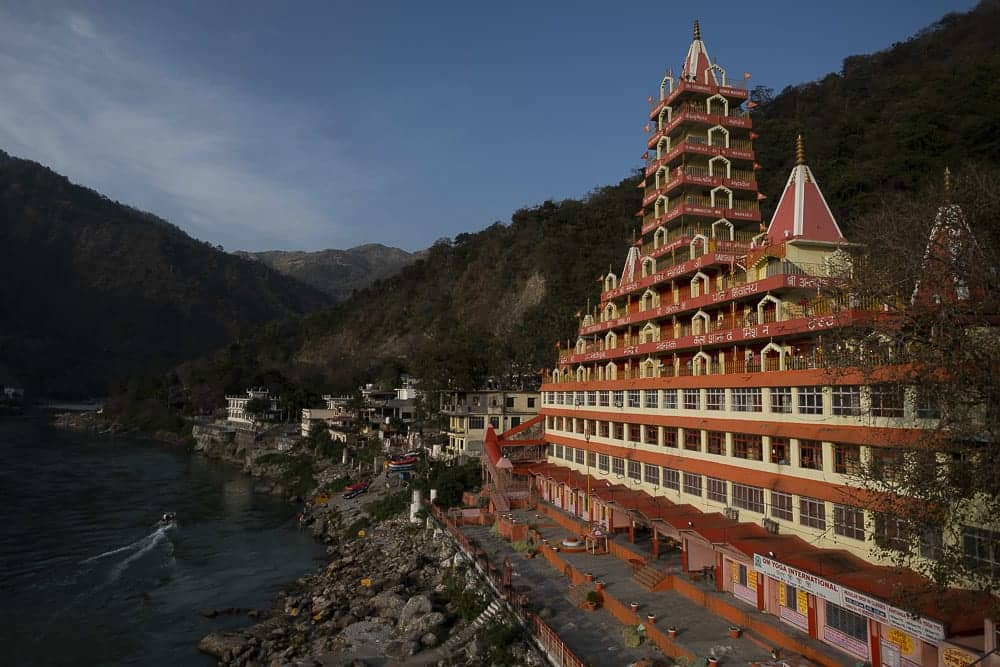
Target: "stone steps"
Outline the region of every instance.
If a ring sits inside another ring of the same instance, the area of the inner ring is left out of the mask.
[[[498,599],[494,599],[488,606],[472,623],[457,634],[452,636],[440,647],[441,651],[447,654],[456,649],[460,646],[470,641],[475,633],[479,631],[484,625],[495,618],[503,610],[503,603]]]
[[[646,589],[652,591],[654,587],[663,581],[666,577],[667,573],[646,564],[631,574],[631,579],[636,583]]]

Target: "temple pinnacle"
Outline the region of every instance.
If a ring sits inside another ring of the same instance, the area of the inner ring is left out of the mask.
[[[805,165],[805,158],[804,143],[802,135],[798,133],[796,141],[796,165]]]
[[[944,174],[944,193],[946,199],[950,197],[952,184],[951,173],[950,168],[945,167]]]
[[[693,40],[700,40],[701,38],[700,26],[699,22],[696,18],[694,21],[693,34]]]

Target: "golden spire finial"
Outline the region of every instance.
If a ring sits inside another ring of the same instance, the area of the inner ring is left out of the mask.
[[[944,193],[946,198],[950,197],[951,189],[952,185],[952,181],[950,168],[946,166],[944,172]]]
[[[698,19],[694,19],[693,38],[695,40],[701,40],[700,25]]]
[[[805,165],[805,156],[804,143],[803,139],[802,134],[798,134],[796,141],[796,165]]]

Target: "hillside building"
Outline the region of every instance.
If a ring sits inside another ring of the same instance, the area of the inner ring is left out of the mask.
[[[524,391],[482,390],[483,391],[442,393],[440,411],[448,420],[446,453],[455,456],[481,457],[488,427],[492,427],[494,431],[503,432],[516,427],[537,415],[540,407],[540,396],[538,392]]]
[[[271,395],[269,390],[264,388],[248,388],[244,395],[227,395],[227,421],[243,426],[254,427],[262,421],[278,421],[284,418],[284,412],[280,405],[280,397]],[[267,412],[259,416],[252,416],[246,413],[246,407],[249,402],[255,399],[266,401],[268,406]]]
[[[968,665],[998,646],[997,628],[972,595],[961,613],[945,612],[939,600],[920,598],[903,608],[893,597],[895,591],[921,586],[918,574],[889,569],[872,548],[891,545],[902,537],[868,510],[850,480],[860,465],[874,461],[892,465],[909,430],[934,427],[936,414],[916,389],[876,383],[860,372],[830,373],[822,342],[825,334],[888,310],[888,304],[863,302],[834,288],[850,270],[856,248],[845,238],[798,141],[794,165],[769,224],[762,225],[752,116],[746,111],[747,91],[709,58],[697,24],[680,76],[666,74],[652,103],[639,234],[627,253],[622,270],[604,275],[598,306],[582,316],[575,345],[559,351],[558,361],[541,387],[546,460],[514,471],[532,478],[539,499],[607,531],[649,541],[651,558],[667,543],[680,546],[684,572],[711,575],[717,588],[749,607],[774,616],[780,625],[835,648],[847,660],[876,665]],[[480,428],[510,429],[495,398],[457,393],[441,406],[450,419],[449,446],[464,453],[481,451]],[[970,529],[970,558],[997,558],[1000,536]],[[940,535],[926,535],[921,544],[930,556]]]

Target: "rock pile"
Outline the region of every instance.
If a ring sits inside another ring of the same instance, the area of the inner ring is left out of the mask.
[[[364,535],[330,547],[332,559],[322,570],[299,579],[279,596],[268,619],[247,629],[209,634],[200,641],[199,649],[217,658],[221,664],[282,666],[286,665],[441,664],[481,664],[482,646],[472,633],[468,641],[456,647],[440,648],[448,639],[466,631],[470,623],[462,619],[448,593],[447,581],[461,580],[466,588],[487,601],[487,591],[446,534],[437,529],[414,526],[399,518],[383,522]],[[512,647],[529,664],[543,664],[533,650],[524,644]]]

